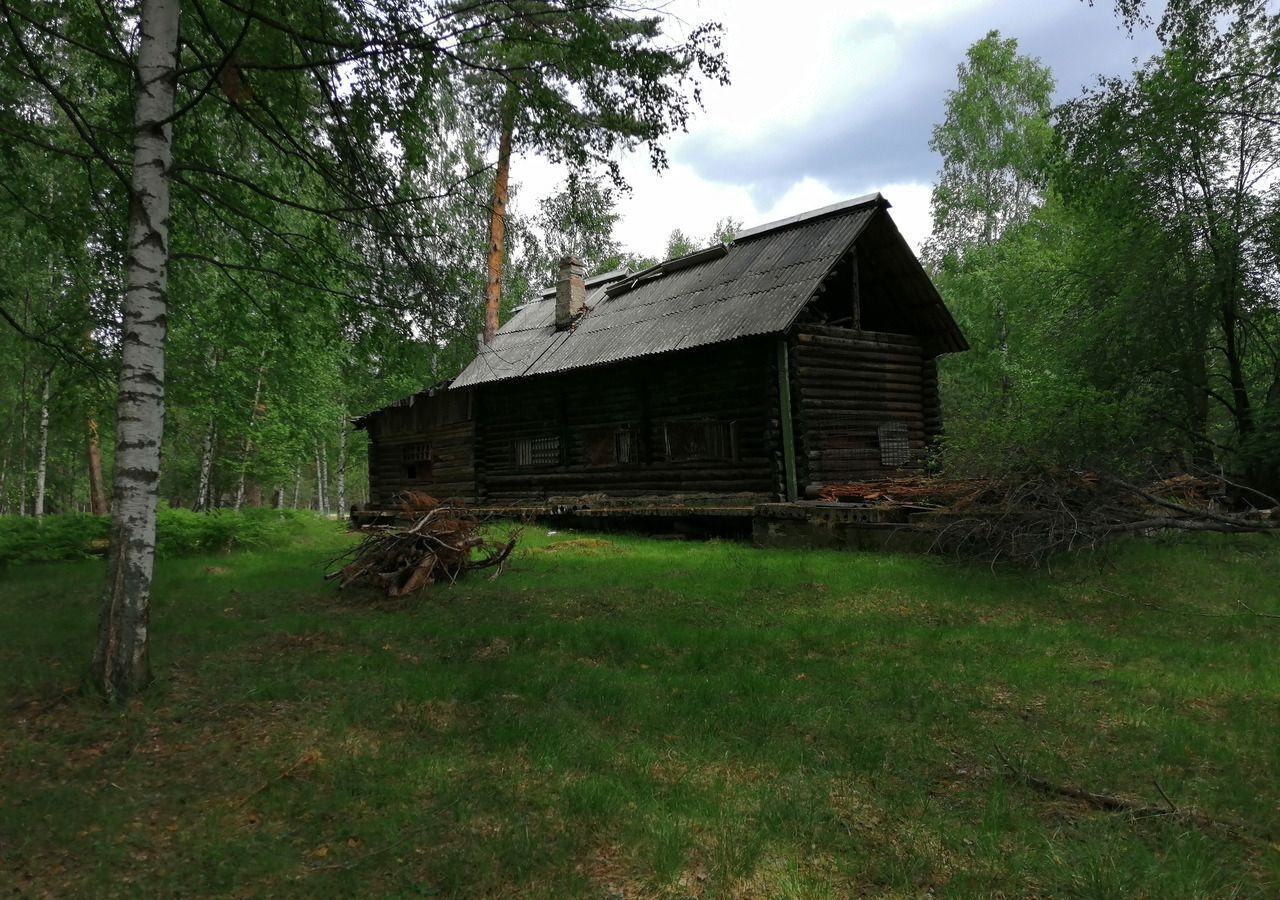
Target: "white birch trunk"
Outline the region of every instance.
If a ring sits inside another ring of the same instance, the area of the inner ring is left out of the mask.
[[[197,496],[194,508],[198,511],[206,511],[213,506],[212,488],[211,477],[217,438],[216,417],[212,412],[209,418],[203,443]],[[218,363],[218,355],[216,349],[212,354],[210,371],[211,377],[216,378]]]
[[[154,568],[156,515],[164,418],[165,355],[172,137],[179,31],[179,0],[141,0],[133,136],[133,155],[124,294],[111,540],[93,673],[98,686],[109,699],[122,699],[146,686],[151,679],[148,650],[150,593]]]
[[[53,367],[49,367],[45,372],[42,385],[37,455],[36,490],[33,514],[37,519],[42,519],[45,511],[46,486],[48,455],[48,443],[50,423],[49,405]]]
[[[340,518],[347,514],[346,496],[347,444],[346,418],[344,414],[339,434],[339,447],[336,489],[337,499],[336,512]]]
[[[327,442],[321,442],[320,458],[322,471],[322,488],[323,511],[326,516],[332,512],[332,497],[330,489],[331,482],[327,454]]]
[[[316,449],[316,481],[317,485],[316,496],[316,510],[323,515],[328,515],[328,507],[327,486],[328,476],[325,458],[326,449],[323,442],[317,442]]]
[[[302,477],[302,471],[300,463],[295,466],[295,473],[292,503],[292,509],[297,510],[299,506]]]
[[[28,465],[29,442],[28,437],[28,406],[27,401],[28,375],[27,364],[24,357],[20,387],[20,429],[18,468],[19,480],[17,495],[17,513],[19,517],[26,516],[27,490],[29,470]]]
[[[236,497],[234,507],[237,512],[241,510],[245,497],[246,476],[249,457],[252,450],[252,431],[257,419],[264,371],[260,364],[257,376],[247,431],[243,442],[240,467]],[[265,349],[263,354],[264,360],[266,355]]]
[[[211,416],[208,423],[203,443],[197,495],[195,507],[196,511],[205,511],[213,507],[211,492],[211,480],[213,461],[217,438],[215,417]]]

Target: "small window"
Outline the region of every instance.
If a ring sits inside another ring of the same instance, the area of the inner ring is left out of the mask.
[[[635,462],[637,458],[637,451],[634,432],[626,427],[615,432],[614,437],[615,460],[619,464],[629,464]]]
[[[910,450],[909,431],[907,425],[901,422],[888,422],[880,425],[877,431],[881,465],[885,467],[894,468],[905,465],[910,461]]]
[[[638,461],[638,448],[635,436],[630,425],[619,427],[604,427],[588,429],[583,432],[583,455],[587,466],[600,467],[631,464]]]
[[[410,480],[427,481],[431,480],[432,474],[432,459],[431,444],[424,442],[403,445],[401,453],[406,478]]]
[[[560,461],[560,440],[558,436],[520,439],[513,442],[513,461],[517,467],[557,465]]]
[[[671,460],[726,459],[736,459],[735,432],[734,423],[708,420],[669,422],[664,426],[664,433],[666,457]]]

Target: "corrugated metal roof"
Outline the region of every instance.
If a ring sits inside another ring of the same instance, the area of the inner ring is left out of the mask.
[[[531,375],[555,373],[749,337],[785,332],[824,278],[888,202],[876,194],[745,231],[722,253],[716,247],[635,275],[621,271],[588,280],[587,310],[570,330],[556,331],[554,293],[522,307],[452,384],[457,388]]]
[[[770,231],[829,214],[861,206],[880,202],[885,209],[892,205],[878,192],[839,202],[753,227],[740,232],[734,237],[738,241],[754,235]]]

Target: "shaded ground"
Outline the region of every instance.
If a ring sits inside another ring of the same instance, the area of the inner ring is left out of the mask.
[[[913,557],[757,551],[732,543],[697,544],[529,531],[519,559],[495,582],[477,579],[406,604],[373,603],[320,582],[320,564],[350,538],[321,531],[289,550],[163,562],[154,617],[156,687],[132,707],[113,711],[76,692],[92,642],[100,562],[46,564],[0,573],[0,772],[0,886],[37,896],[150,894],[661,897],[898,895],[1267,896],[1279,891],[1280,620],[1250,613],[1280,614],[1280,549],[1273,541],[1205,539],[1127,548],[1106,565],[1080,563],[1051,575],[1001,574]],[[1010,781],[993,748],[1043,779],[1146,803],[1195,809],[1221,824],[1172,815],[1135,820]]]

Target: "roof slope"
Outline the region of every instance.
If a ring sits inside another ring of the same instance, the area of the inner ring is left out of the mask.
[[[830,271],[887,203],[878,193],[744,231],[728,248],[718,245],[633,275],[620,271],[588,280],[587,310],[570,330],[556,331],[554,293],[522,307],[452,384],[456,388],[539,374],[549,374],[761,335],[784,333]]]

